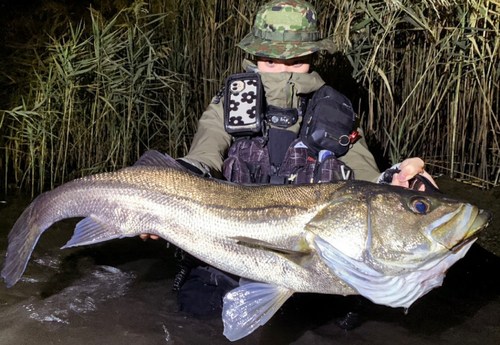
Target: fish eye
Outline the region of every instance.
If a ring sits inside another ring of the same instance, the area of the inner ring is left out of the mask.
[[[415,198],[410,201],[409,205],[411,210],[416,213],[419,214],[426,214],[430,212],[431,208],[430,202],[427,199],[423,198]]]

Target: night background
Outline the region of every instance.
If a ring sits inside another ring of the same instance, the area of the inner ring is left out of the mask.
[[[75,177],[131,165],[146,149],[157,149],[176,157],[183,156],[189,148],[198,118],[229,74],[241,71],[242,51],[234,46],[250,29],[251,21],[262,1],[243,2],[226,0],[74,1],[4,1],[1,6],[0,113],[0,144],[1,184],[3,188],[18,187],[38,193]],[[372,151],[382,168],[412,156],[423,157],[430,172],[468,181],[486,189],[498,184],[500,155],[498,135],[499,63],[498,7],[495,1],[396,1],[374,2],[365,0],[356,2],[340,1],[311,1],[317,9],[323,36],[332,38],[339,48],[338,53],[321,55],[315,67],[327,83],[345,94],[352,100]]]
[[[349,96],[355,107],[369,143],[382,168],[411,156],[423,157],[443,192],[470,202],[493,213],[494,219],[465,257],[450,269],[443,285],[416,302],[407,312],[364,302],[359,327],[345,332],[338,324],[358,300],[339,296],[297,294],[264,326],[236,344],[413,344],[417,345],[500,344],[500,287],[497,277],[500,270],[500,192],[497,187],[500,175],[500,125],[498,119],[500,104],[500,5],[498,1],[429,0],[425,1],[311,0],[318,12],[323,36],[331,38],[338,45],[338,53],[321,55],[315,67],[329,84]],[[0,257],[6,257],[7,236],[15,221],[35,196],[78,177],[130,166],[148,149],[155,149],[177,158],[185,155],[189,147],[199,116],[230,74],[240,72],[243,53],[234,46],[250,30],[252,19],[262,1],[215,0],[83,1],[0,1],[0,213]],[[136,237],[60,251],[73,232],[76,221],[69,219],[56,224],[40,239],[21,282],[9,289],[0,283],[0,344],[227,344],[220,315],[201,317],[182,312],[172,285],[177,268],[174,258],[175,247],[162,240],[144,242]]]

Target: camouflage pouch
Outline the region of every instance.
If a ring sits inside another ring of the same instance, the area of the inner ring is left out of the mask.
[[[354,172],[346,165],[332,154],[318,161],[316,158],[310,156],[310,150],[304,145],[300,139],[296,139],[288,148],[277,175],[284,184],[300,184],[337,181],[342,180],[354,179]],[[258,137],[253,138],[243,138],[236,140],[229,150],[228,158],[223,162],[223,175],[229,181],[237,183],[268,183],[271,176],[271,167],[269,157],[269,152],[264,138]]]
[[[259,137],[255,138],[241,138],[236,140],[231,147],[228,154],[228,158],[223,162],[223,174],[226,180],[237,183],[261,183],[261,177],[270,175],[269,153],[267,148],[265,145],[266,142],[264,138]]]
[[[347,180],[354,180],[354,171],[343,162],[338,159],[333,155],[326,156],[322,161],[318,161],[315,167],[314,178],[314,183],[323,182],[327,182]]]
[[[321,159],[317,159],[311,156],[311,152],[299,137],[290,146],[286,154],[280,170],[280,175],[288,177],[289,183],[298,184],[310,183],[329,182],[344,180],[354,179],[354,172],[343,162],[339,160],[332,154]]]

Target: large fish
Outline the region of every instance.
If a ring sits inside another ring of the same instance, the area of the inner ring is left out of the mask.
[[[303,185],[237,185],[197,176],[183,170],[176,161],[155,151],[149,151],[133,167],[74,180],[37,197],[18,219],[10,233],[6,260],[1,274],[9,288],[19,280],[40,235],[55,222],[69,217],[86,217],[76,225],[74,235],[63,248],[89,244],[146,233],[156,234],[211,265],[244,278],[239,287],[224,296],[223,315],[224,333],[229,340],[242,338],[267,321],[294,292],[304,292],[345,295],[360,294],[376,303],[394,307],[407,307],[434,287],[440,286],[448,268],[465,255],[475,239],[477,232],[487,225],[491,214],[472,205],[440,195],[432,195],[402,188],[359,181]]]

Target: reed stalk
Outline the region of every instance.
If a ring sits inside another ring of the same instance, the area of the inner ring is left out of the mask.
[[[12,105],[0,113],[0,164],[4,187],[9,183],[39,192],[75,177],[102,171],[118,169],[131,164],[147,149],[158,149],[175,157],[186,154],[196,129],[197,120],[229,74],[240,72],[244,52],[234,46],[249,32],[258,7],[267,1],[195,0],[103,1],[98,9],[86,10],[88,15],[79,22],[65,18],[62,10],[53,26],[45,22],[43,32],[12,57],[0,78],[10,87],[2,102]],[[318,11],[322,35],[334,41],[338,50],[334,55],[320,54],[315,67],[327,82],[350,97],[355,105],[372,150],[394,163],[411,156],[423,156],[431,173],[479,179],[489,186],[498,185],[500,176],[499,112],[500,104],[500,5],[498,1],[459,0],[356,0],[310,0]]]
[[[410,156],[423,156],[435,173],[445,172],[451,175],[472,175],[490,182],[497,178],[499,165],[498,126],[499,60],[498,56],[500,23],[498,3],[489,1],[452,1],[430,2],[395,1],[383,3],[361,1],[357,3],[364,12],[358,14],[351,28],[352,32],[350,45],[345,49],[354,69],[353,75],[368,88],[369,108],[363,116],[367,130],[394,163]],[[442,170],[435,162],[448,162]]]
[[[176,93],[180,81],[176,73],[167,68],[167,57],[163,39],[158,33],[165,20],[165,14],[150,14],[144,11],[144,3],[137,2],[131,7],[124,9],[107,21],[96,10],[91,10],[90,28],[82,22],[75,26],[70,23],[64,36],[51,38],[33,64],[33,76],[29,90],[23,98],[23,106],[5,112],[1,130],[11,134],[4,136],[5,166],[14,168],[13,178],[18,185],[29,186],[33,194],[79,176],[106,170],[115,170],[132,164],[152,141],[165,140],[165,134],[159,130],[167,121],[164,94],[172,94],[171,99],[179,100]]]

